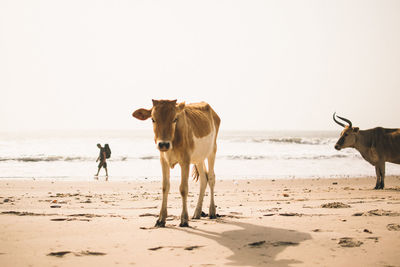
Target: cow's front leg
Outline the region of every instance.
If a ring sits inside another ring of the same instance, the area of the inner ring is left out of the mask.
[[[380,174],[379,165],[377,165],[375,166],[376,176],[376,187],[375,185],[374,189],[379,189],[380,183]]]
[[[384,185],[384,180],[385,168],[385,164],[380,163],[375,166],[376,174],[377,179],[375,188],[373,189],[383,189]]]
[[[161,158],[162,174],[163,178],[162,185],[162,191],[163,195],[162,204],[160,211],[159,217],[155,225],[157,227],[165,227],[166,220],[167,216],[167,204],[168,196],[170,188],[170,169],[168,164],[166,160],[162,157],[160,157]]]
[[[182,163],[181,165],[180,163],[181,169],[181,180],[180,191],[182,199],[182,207],[181,220],[180,227],[187,227],[189,226],[188,221],[187,201],[188,191],[188,187],[189,167],[190,163]]]
[[[384,189],[384,185],[385,171],[385,163],[383,163],[380,168],[381,174],[381,178],[380,189]]]

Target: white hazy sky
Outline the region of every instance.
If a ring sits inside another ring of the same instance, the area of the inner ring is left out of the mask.
[[[400,1],[395,0],[291,1],[188,1],[156,1],[46,0],[0,0],[0,131],[58,129],[132,129],[151,128],[151,123],[138,121],[130,116],[136,108],[151,106],[151,99],[166,98],[189,102],[208,101],[221,117],[223,129],[278,130],[340,130],[331,119],[333,111],[351,119],[360,128],[370,128],[375,126],[400,127]]]

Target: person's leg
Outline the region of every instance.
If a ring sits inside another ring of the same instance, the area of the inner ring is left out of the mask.
[[[100,165],[98,168],[97,174],[96,172],[95,177],[98,177],[101,167]]]
[[[98,170],[96,176],[95,174],[96,178],[98,176],[100,171],[103,166],[103,161],[102,163],[101,159],[98,165]]]
[[[106,173],[106,177],[108,177],[108,175],[107,162],[105,161],[104,160],[103,167],[104,168]]]

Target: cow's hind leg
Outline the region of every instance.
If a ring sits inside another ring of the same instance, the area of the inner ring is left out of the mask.
[[[215,157],[216,147],[215,150],[208,158],[208,182],[210,189],[210,198],[209,215],[210,219],[215,219],[216,217],[216,210],[214,201],[214,197],[215,177],[214,167],[215,163]]]
[[[381,178],[380,189],[384,189],[384,185],[385,171],[385,163],[383,163],[380,169],[381,171]]]
[[[183,163],[185,164],[181,164],[181,180],[180,191],[182,199],[182,207],[181,220],[180,227],[187,227],[189,226],[188,221],[189,221],[187,207],[188,186],[189,168],[190,164],[188,163]]]
[[[156,222],[155,227],[165,227],[166,220],[167,216],[167,203],[170,186],[170,169],[167,162],[163,159],[161,158],[162,173],[163,177],[162,188],[163,197],[162,201],[162,205],[160,210],[160,214],[158,219]]]
[[[196,164],[196,167],[199,173],[200,183],[200,189],[199,196],[197,204],[193,217],[193,219],[199,219],[201,218],[202,210],[202,206],[205,192],[207,185],[207,175],[205,165],[203,161],[202,163],[198,164]]]

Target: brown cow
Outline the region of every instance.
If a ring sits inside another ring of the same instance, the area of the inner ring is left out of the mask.
[[[333,117],[335,122],[344,128],[340,138],[335,145],[335,149],[340,150],[340,149],[349,147],[354,148],[359,151],[363,158],[375,167],[377,179],[376,185],[374,189],[384,189],[385,166],[385,162],[400,164],[400,129],[390,129],[379,127],[366,130],[361,130],[357,127],[352,127],[351,121],[345,118],[338,116],[337,117],[350,125],[346,125],[336,120],[334,112]]]
[[[153,107],[150,109],[138,109],[132,114],[136,119],[145,120],[151,117],[153,122],[154,138],[157,148],[160,152],[160,158],[162,170],[163,182],[162,184],[163,196],[162,204],[159,217],[156,223],[155,227],[165,227],[167,215],[167,200],[170,187],[170,169],[179,164],[181,168],[181,180],[180,191],[182,198],[182,202],[181,227],[188,227],[187,197],[188,193],[188,181],[190,164],[194,164],[194,174],[197,179],[200,175],[200,192],[197,205],[193,218],[200,219],[202,212],[202,205],[207,182],[210,188],[210,201],[209,214],[210,218],[216,218],[216,213],[214,199],[214,191],[215,179],[214,166],[217,147],[216,141],[219,129],[220,119],[213,109],[206,103],[187,104],[181,103],[177,104],[177,100],[153,100]],[[205,159],[208,159],[208,172],[205,165]]]

